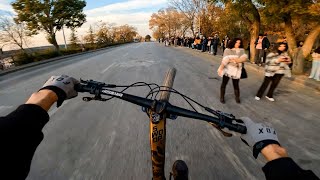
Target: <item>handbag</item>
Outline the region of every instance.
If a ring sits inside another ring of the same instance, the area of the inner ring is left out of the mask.
[[[245,68],[244,67],[244,63],[242,63],[242,67],[240,79],[244,79],[249,77],[248,76]]]

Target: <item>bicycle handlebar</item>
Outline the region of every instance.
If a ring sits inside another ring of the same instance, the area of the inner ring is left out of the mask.
[[[92,100],[99,100],[103,101],[104,99],[100,95],[106,95],[118,98],[132,103],[146,108],[151,109],[160,114],[165,112],[174,115],[191,118],[205,121],[216,124],[220,128],[227,128],[232,131],[239,132],[237,133],[245,134],[247,130],[245,126],[238,124],[234,124],[233,121],[236,120],[224,115],[219,116],[219,118],[196,112],[176,106],[172,105],[169,103],[145,98],[137,96],[116,91],[108,89],[106,88],[114,88],[117,86],[112,84],[107,84],[95,81],[89,80],[91,81],[81,81],[86,83],[79,84],[74,87],[77,92],[87,92],[96,96]]]

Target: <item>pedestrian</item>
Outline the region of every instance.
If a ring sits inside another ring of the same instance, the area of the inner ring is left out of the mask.
[[[263,34],[259,34],[259,37],[256,39],[255,44],[256,52],[255,59],[255,63],[259,66],[263,65],[262,64],[265,51],[269,48],[270,44],[269,40],[266,38],[265,38]]]
[[[201,41],[200,37],[197,36],[194,41],[193,46],[194,44],[194,49],[198,50],[199,49],[199,45]]]
[[[202,52],[205,52],[207,48],[207,45],[208,41],[204,35],[202,43]]]
[[[319,47],[313,52],[312,57],[313,57],[312,64],[312,68],[311,73],[309,77],[309,78],[313,78],[318,81],[320,81],[320,47]]]
[[[203,39],[202,38],[204,37],[200,37],[198,43],[199,41],[198,46],[198,50],[201,51],[202,49],[202,45]]]
[[[218,75],[222,77],[222,82],[220,90],[220,101],[221,103],[225,103],[225,97],[224,99],[225,94],[226,86],[230,78],[232,79],[235,96],[236,102],[240,104],[240,94],[239,83],[241,76],[241,75],[243,68],[243,62],[245,62],[246,61],[248,57],[243,48],[243,43],[242,39],[238,38],[235,38],[229,43],[227,48],[225,49],[223,57],[221,64],[218,69]]]
[[[274,48],[272,52],[267,55],[266,63],[265,68],[265,75],[264,80],[255,97],[256,100],[260,100],[263,94],[267,88],[271,81],[271,85],[267,94],[265,97],[270,101],[276,101],[273,97],[273,93],[275,89],[278,85],[282,77],[286,74],[291,77],[291,74],[290,69],[288,65],[291,64],[291,59],[288,55],[287,51],[288,47],[287,44],[282,42],[283,43],[278,43]]]
[[[223,53],[224,51],[227,47],[228,43],[230,42],[230,39],[227,34],[224,39],[222,41]]]
[[[166,38],[165,43],[166,46],[170,46],[171,44],[170,43],[171,39],[170,38]]]
[[[219,40],[218,34],[215,34],[212,42],[213,46],[213,52],[214,50],[213,54],[216,55],[217,55],[217,51],[220,39]]]
[[[211,47],[212,37],[209,37],[208,40],[207,46],[207,50],[210,55],[211,52]]]
[[[176,47],[178,43],[178,38],[176,36],[173,41],[174,41],[174,46]]]
[[[189,38],[189,48],[195,49],[194,48],[194,44],[193,46],[195,38],[193,37],[194,38]]]
[[[267,34],[265,33],[263,38],[262,45],[263,51],[264,49],[263,56],[263,64],[265,64],[266,60],[266,56],[269,48],[270,46],[270,42],[267,37]]]

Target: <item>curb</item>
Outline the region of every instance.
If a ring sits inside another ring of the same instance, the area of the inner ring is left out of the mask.
[[[94,50],[72,54],[48,59],[39,61],[38,62],[34,62],[20,66],[15,67],[7,70],[1,71],[0,72],[0,76],[2,76],[15,72],[32,67],[38,66],[39,65],[46,64],[52,62],[77,56],[79,56],[83,55],[97,52],[112,48],[113,48],[127,44],[131,44],[129,43],[124,43],[126,44],[122,44],[110,46],[107,47]]]
[[[320,83],[316,81],[310,80],[306,77],[303,75],[291,75],[293,76],[289,78],[287,77],[282,78],[288,83],[293,83],[299,85],[301,85],[305,87],[309,87],[317,90],[320,91]],[[253,67],[257,65],[254,65],[249,62],[245,62],[245,67],[256,71],[261,74],[264,74],[264,67]],[[211,54],[200,52],[199,51],[184,47],[182,47],[183,48],[189,50],[189,52],[195,51],[192,53],[200,54],[211,58],[215,57],[218,58],[223,56],[219,55],[214,56]],[[179,47],[172,47],[175,48],[182,48],[181,47],[177,46]],[[215,59],[211,59],[209,60],[213,60]]]

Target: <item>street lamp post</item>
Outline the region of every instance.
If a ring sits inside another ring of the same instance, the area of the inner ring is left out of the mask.
[[[67,46],[65,36],[64,29],[62,25],[63,38],[64,36],[65,49],[67,49]]]

